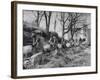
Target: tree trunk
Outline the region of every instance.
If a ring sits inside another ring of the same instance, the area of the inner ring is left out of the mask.
[[[48,12],[48,16],[47,14],[44,10],[44,12],[46,23],[46,30],[48,34],[49,30],[51,17],[52,12]]]

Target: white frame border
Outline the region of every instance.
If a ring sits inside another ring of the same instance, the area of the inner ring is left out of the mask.
[[[17,40],[18,38],[17,43],[17,76],[26,76],[45,75],[57,74],[61,74],[66,73],[66,74],[71,73],[75,73],[90,72],[95,72],[96,70],[96,46],[95,47],[96,41],[95,43],[96,39],[96,22],[95,24],[96,20],[96,9],[92,8],[94,9],[90,8],[83,8],[75,7],[71,7],[65,6],[67,7],[53,6],[37,5],[20,4],[17,4]],[[54,11],[61,11],[65,12],[65,11],[69,12],[67,11],[74,12],[89,13],[91,13],[91,34],[92,32],[91,41],[92,44],[91,49],[91,53],[92,51],[91,58],[91,66],[89,67],[75,67],[67,68],[69,67],[65,68],[55,68],[57,69],[53,68],[41,69],[37,69],[23,70],[22,61],[22,49],[23,45],[22,44],[23,42],[22,37],[24,37],[20,34],[24,33],[21,31],[23,31],[22,26],[23,25],[22,22],[22,11],[23,9],[30,10],[39,10]]]

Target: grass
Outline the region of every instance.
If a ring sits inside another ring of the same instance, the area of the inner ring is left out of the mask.
[[[91,55],[90,53],[90,49],[91,51],[90,47],[85,48],[83,45],[83,48],[79,46],[80,47],[73,47],[66,50],[67,49],[58,49],[48,52],[40,54],[38,53],[34,54],[35,57],[31,58],[33,57],[29,57],[29,60],[24,59],[24,63],[25,63],[24,65],[25,69],[29,69],[42,68],[50,68],[65,67],[70,67],[85,66],[90,66],[91,62],[90,64],[90,58],[91,60],[90,55]],[[38,56],[35,56],[36,55]]]

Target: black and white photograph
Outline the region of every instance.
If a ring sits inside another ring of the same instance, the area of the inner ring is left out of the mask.
[[[16,2],[12,2],[12,58],[12,77],[16,78],[35,77],[56,76],[71,75],[78,74],[76,75],[82,74],[86,74],[97,73],[97,7],[95,6],[74,5],[66,4],[59,4],[45,3],[25,2],[20,2],[14,1]]]
[[[91,14],[89,13],[83,13],[69,12],[65,12],[43,11],[27,10],[23,10],[23,69],[29,69],[42,68],[46,68],[69,67],[86,66],[90,66],[91,64],[91,25]]]

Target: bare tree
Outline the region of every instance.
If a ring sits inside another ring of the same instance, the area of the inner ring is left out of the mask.
[[[69,19],[70,17],[69,22],[70,20],[69,24],[68,29],[66,33],[69,31],[70,31],[71,36],[71,40],[73,40],[74,34],[75,34],[81,31],[81,30],[85,31],[87,28],[89,24],[85,23],[84,25],[84,19],[82,20],[83,19],[80,20],[81,17],[82,19],[82,13],[68,13],[69,15]],[[81,26],[81,27],[76,24],[80,24],[79,23],[84,26]]]
[[[69,21],[68,31],[66,32],[70,31],[71,37],[72,41],[73,39],[73,37],[75,33],[76,32],[82,28],[78,28],[76,25],[79,20],[80,14],[81,13],[68,13],[70,20],[69,18],[70,23]]]
[[[41,21],[44,14],[43,15],[43,11],[37,11],[37,17],[36,21],[38,28],[39,26]]]
[[[56,31],[56,24],[57,22],[55,18],[54,27],[54,31]]]
[[[35,21],[38,28],[39,26],[41,21],[44,14],[43,15],[43,11],[32,11],[34,15],[34,17],[36,18]]]
[[[56,13],[55,17],[54,26],[54,30],[56,33],[56,28],[58,16],[58,13],[56,11],[55,15]]]
[[[49,11],[50,12],[44,11],[44,15],[46,23],[46,31],[49,32],[50,22],[52,13],[53,12]]]
[[[66,24],[69,18],[68,14],[67,14],[63,12],[61,12],[61,19],[59,19],[61,23],[62,27],[62,42],[64,40],[64,36],[66,32],[64,31],[68,28],[66,28]]]
[[[69,41],[74,41],[73,37],[74,37],[75,34],[79,34],[81,31],[82,29],[83,31],[87,29],[88,25],[86,22],[84,26],[84,20],[83,18],[82,20],[83,14],[81,13],[73,13],[69,12],[67,13],[61,12],[61,17],[60,21],[62,26],[62,44],[64,41],[64,35],[66,34],[70,34],[71,38],[70,37]],[[79,24],[83,25],[83,26],[79,26]]]

